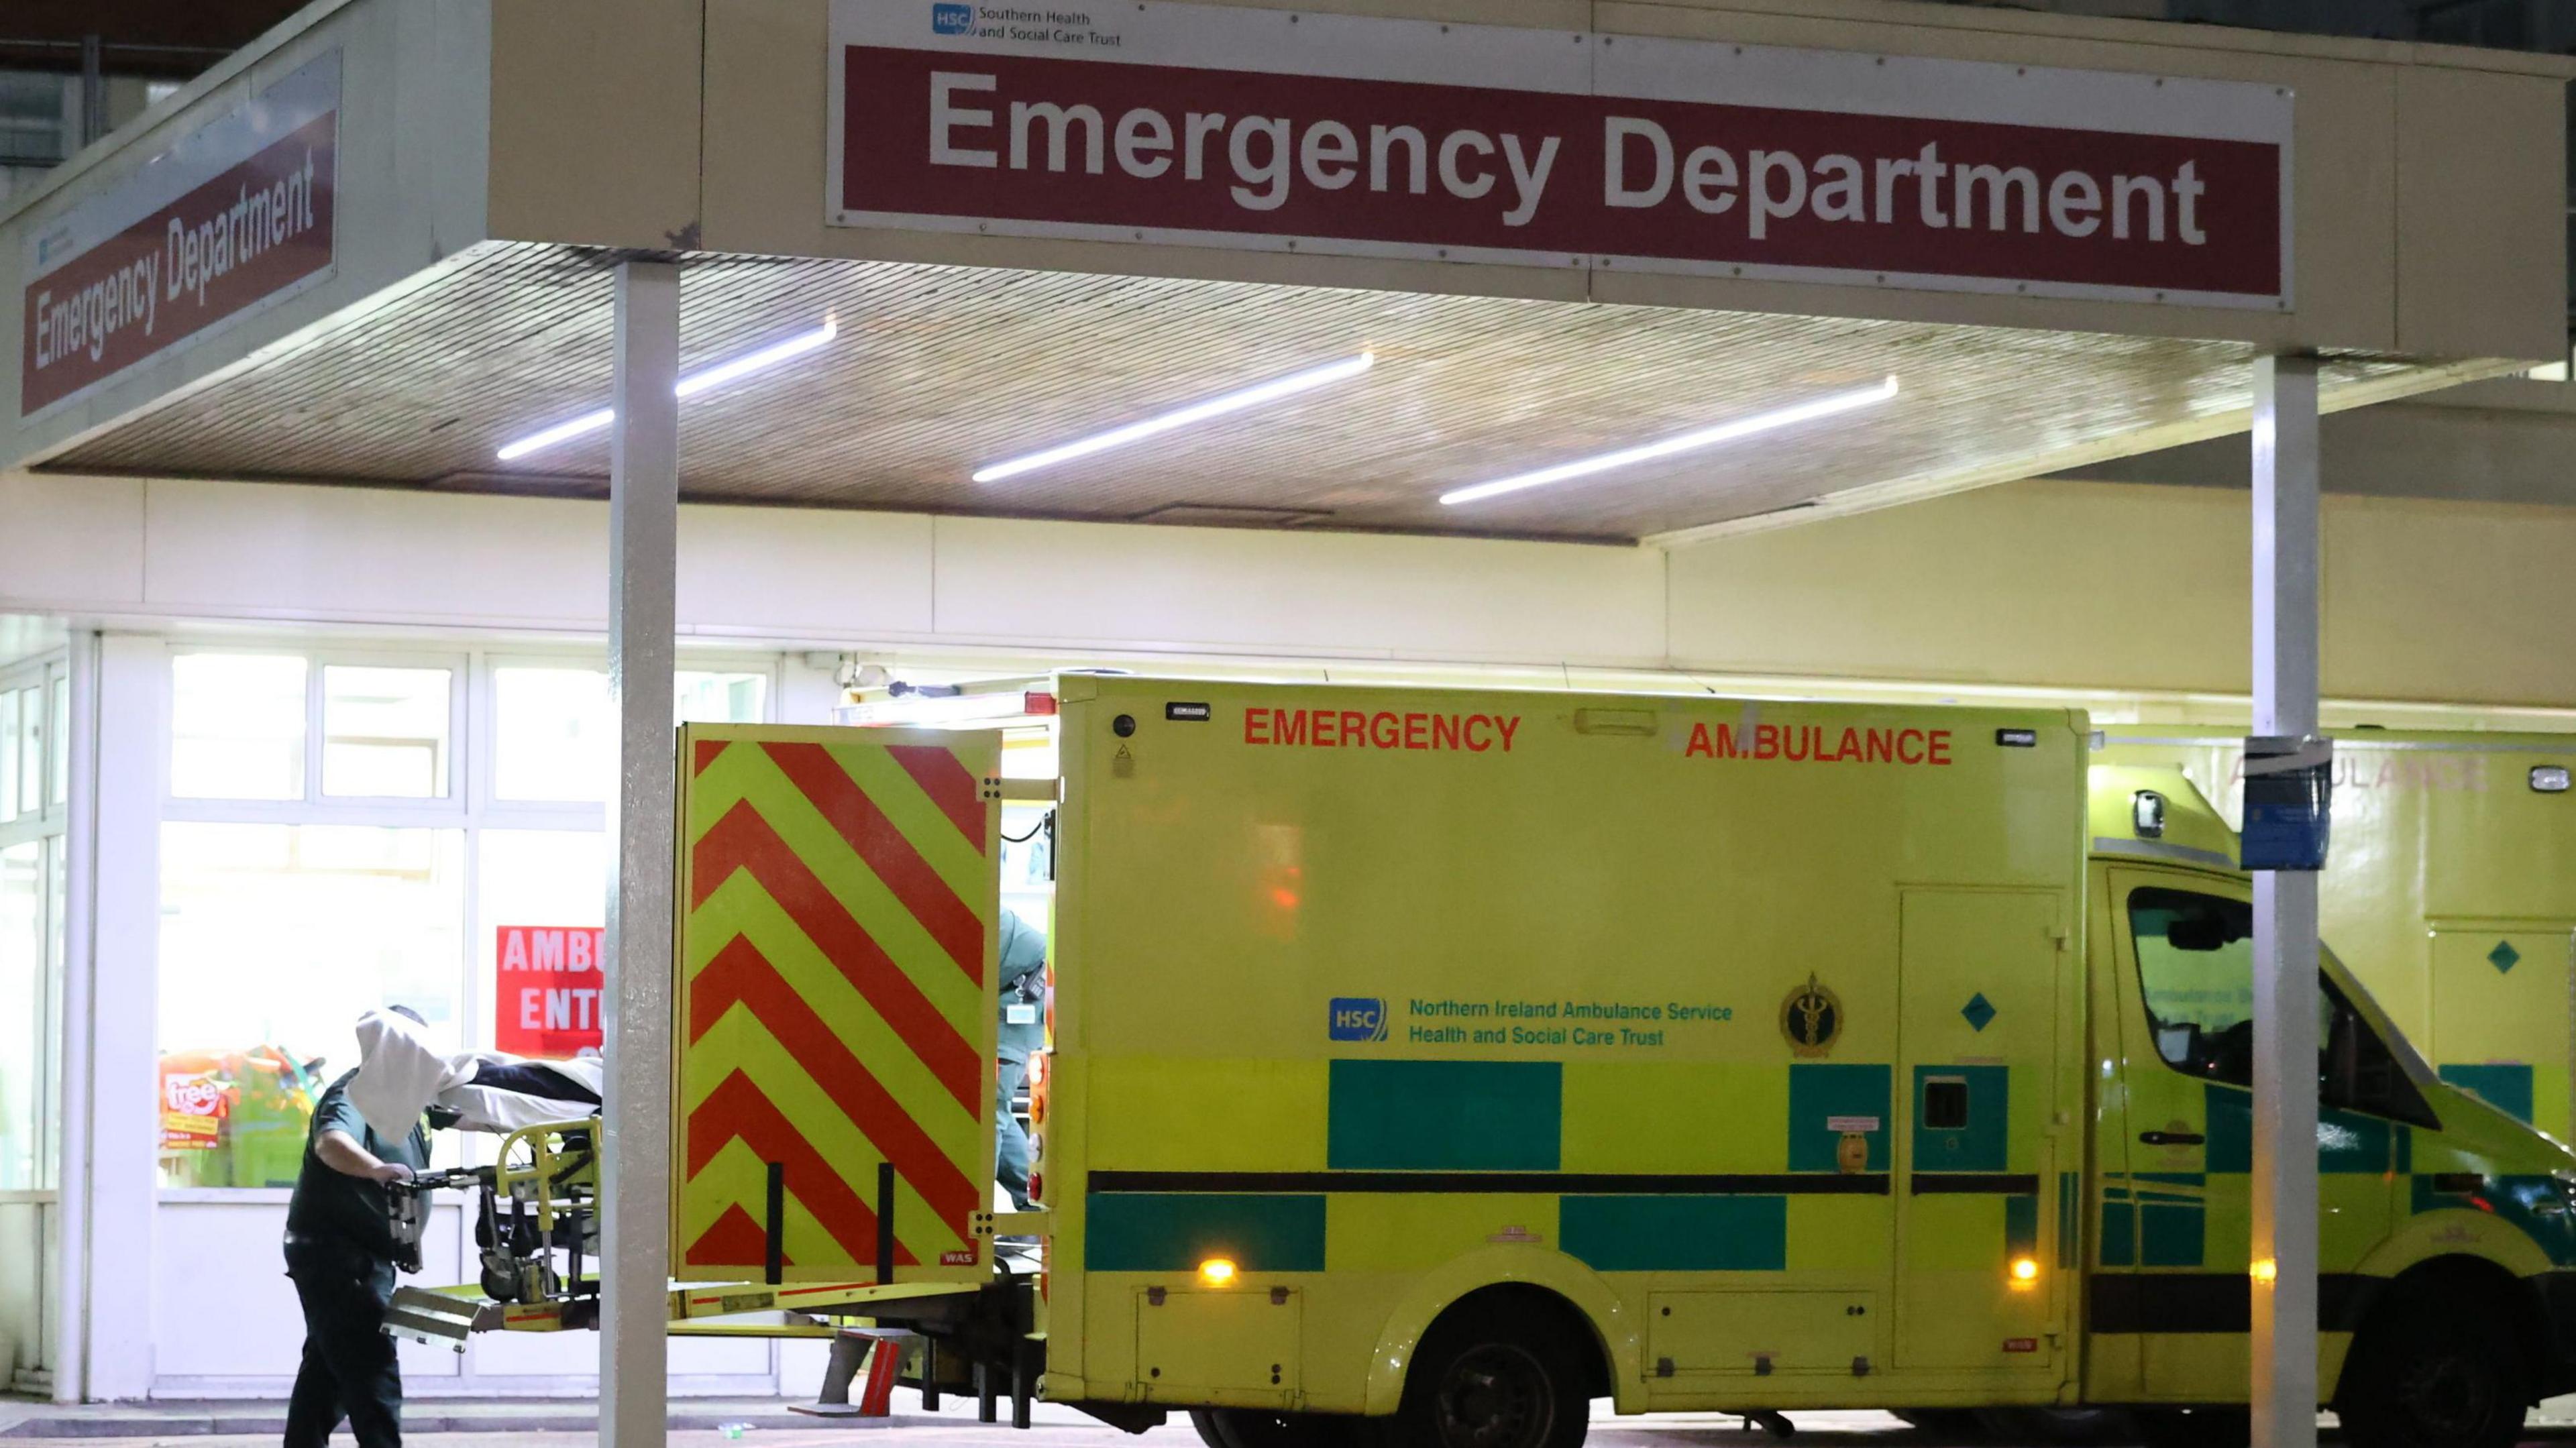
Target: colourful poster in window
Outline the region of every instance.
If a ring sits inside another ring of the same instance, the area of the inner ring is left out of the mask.
[[[604,929],[600,927],[499,926],[496,939],[495,1048],[519,1056],[565,1059],[602,1046],[601,1002],[604,983]]]
[[[165,1151],[213,1150],[220,1144],[221,1130],[232,1093],[229,1083],[215,1069],[192,1069],[197,1064],[188,1057],[164,1056],[161,1065],[161,1148]]]

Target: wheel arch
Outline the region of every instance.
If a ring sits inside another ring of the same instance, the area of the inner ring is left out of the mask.
[[[1563,1253],[1524,1246],[1496,1246],[1457,1258],[1419,1279],[1391,1311],[1380,1331],[1367,1375],[1365,1411],[1373,1416],[1391,1413],[1398,1408],[1407,1374],[1424,1337],[1442,1317],[1470,1298],[1489,1293],[1509,1294],[1535,1303],[1580,1330],[1578,1338],[1600,1375],[1590,1389],[1614,1397],[1622,1411],[1633,1411],[1642,1393],[1642,1319],[1590,1268]]]
[[[2406,1300],[2417,1293],[2436,1292],[2447,1295],[2473,1291],[2507,1307],[2533,1383],[2544,1387],[2558,1377],[2552,1366],[2556,1333],[2549,1307],[2533,1277],[2518,1274],[2492,1257],[2465,1253],[2451,1253],[2420,1260],[2394,1276],[2370,1300],[2354,1327],[2353,1349],[2346,1353],[2332,1393],[2324,1395],[2330,1403],[2338,1403],[2373,1328],[2404,1310]]]

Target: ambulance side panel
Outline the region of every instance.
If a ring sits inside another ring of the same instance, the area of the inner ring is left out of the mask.
[[[2085,723],[2064,713],[1866,708],[1542,694],[1278,687],[1073,676],[1059,681],[1065,786],[1057,906],[1057,1056],[1042,1174],[1055,1229],[1047,1300],[1050,1398],[1390,1411],[1421,1333],[1469,1290],[1513,1282],[1571,1305],[1622,1409],[2072,1401],[2075,1378],[2084,988],[2080,970]],[[1199,1265],[1221,1256],[1239,1269],[1223,1287],[1202,1281]]]
[[[2576,794],[2534,790],[2533,770],[2576,767],[2576,737],[2374,730],[2337,733],[2332,847],[2321,895],[2321,934],[2441,1075],[2565,1143],[2576,1136]],[[2241,738],[2163,726],[2110,728],[2096,762],[2179,765],[2232,821],[2241,809]]]

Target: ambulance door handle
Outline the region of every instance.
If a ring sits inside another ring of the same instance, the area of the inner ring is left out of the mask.
[[[2142,1143],[2157,1146],[2184,1146],[2205,1144],[2205,1136],[2199,1133],[2177,1132],[2150,1130],[2140,1134],[2139,1139]]]

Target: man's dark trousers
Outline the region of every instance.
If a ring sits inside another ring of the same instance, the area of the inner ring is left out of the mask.
[[[285,1448],[320,1448],[345,1417],[360,1448],[399,1448],[401,1391],[394,1341],[379,1330],[396,1281],[394,1265],[357,1248],[334,1243],[297,1241],[286,1246],[288,1273],[296,1285],[306,1326],[302,1360],[289,1405],[284,1440]]]

